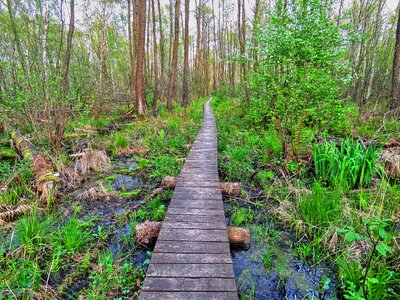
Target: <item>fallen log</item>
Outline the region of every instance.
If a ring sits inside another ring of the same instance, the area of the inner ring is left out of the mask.
[[[233,196],[238,196],[240,195],[241,187],[241,183],[237,182],[221,182],[220,185],[221,192],[226,195]],[[162,182],[162,186],[166,187],[167,188],[171,188],[171,189],[176,187],[177,181],[176,177],[168,176],[167,176],[163,178]]]
[[[162,222],[157,222],[145,221],[147,222],[137,224],[135,228],[135,232],[136,240],[137,244],[147,246],[152,244],[156,241],[158,236],[161,229]],[[228,226],[227,229],[229,243],[232,245],[242,246],[246,246],[246,247],[250,245],[251,239],[250,230],[246,228],[236,227],[232,227]]]
[[[25,159],[29,159],[32,160],[32,164],[31,169],[34,180],[33,182],[34,188],[39,192],[41,201],[48,201],[51,197],[55,195],[57,191],[57,185],[59,180],[56,176],[50,159],[39,152],[38,148],[33,145],[27,138],[18,131],[10,127],[5,127],[9,131],[13,146],[19,155]]]

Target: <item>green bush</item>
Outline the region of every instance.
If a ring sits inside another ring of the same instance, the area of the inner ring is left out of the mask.
[[[339,31],[332,23],[327,14],[326,8],[320,0],[309,0],[305,6],[302,0],[288,0],[287,6],[271,13],[268,25],[259,24],[254,31],[255,49],[259,58],[257,67],[251,75],[249,81],[249,89],[251,93],[250,103],[246,106],[248,111],[247,118],[257,127],[273,126],[285,144],[288,155],[298,155],[299,147],[303,128],[314,128],[322,133],[329,131],[341,131],[349,125],[346,117],[347,111],[338,95],[340,87],[348,76],[347,63],[343,58],[344,52],[340,50],[344,42],[340,35]]]
[[[265,130],[263,144],[265,150],[269,155],[273,155],[277,157],[281,156],[282,150],[282,141],[279,136],[277,131],[273,129],[270,129],[266,131]]]

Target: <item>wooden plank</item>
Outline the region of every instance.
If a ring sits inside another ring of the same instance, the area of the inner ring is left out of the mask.
[[[234,278],[232,268],[232,264],[191,264],[150,264],[146,276],[151,277],[164,277],[171,278],[175,277],[196,278],[202,277],[209,278],[217,277],[218,278]]]
[[[205,230],[197,229],[178,229],[170,228],[167,230],[161,230],[157,240],[163,241],[191,241],[214,242],[228,242],[227,230],[213,229],[203,229]]]
[[[147,300],[231,300],[238,299],[237,292],[158,292],[160,291],[153,292],[147,291],[143,291],[140,295],[140,299]]]
[[[168,209],[168,213],[174,214],[189,215],[195,215],[214,216],[224,218],[224,210],[222,209],[214,209],[216,208],[209,209],[189,208],[181,208],[171,207],[171,205]]]
[[[228,292],[236,292],[236,283],[234,279],[220,278],[162,278],[152,277],[143,284],[142,291],[152,290],[155,291],[197,291],[216,292],[221,291]]]
[[[203,254],[194,253],[156,253],[152,256],[151,260],[153,264],[186,264],[190,263],[195,264],[209,264],[218,263],[231,264],[232,262],[230,254],[211,254],[207,253]]]
[[[223,203],[219,200],[211,200],[213,199],[207,200],[191,200],[185,199],[185,200],[174,198],[173,198],[169,206],[169,207],[180,208],[193,208],[214,209],[223,209]]]
[[[187,222],[164,222],[163,224],[163,228],[172,228],[191,229],[215,229],[226,230],[226,225],[224,221],[223,220],[219,220],[214,223],[207,223]]]
[[[159,240],[156,244],[154,249],[154,253],[158,252],[167,253],[209,253],[213,254],[224,253],[230,254],[229,244],[222,242],[207,242],[185,241],[176,241],[173,243]]]
[[[167,212],[166,218],[165,216],[164,222],[189,222],[208,223],[218,223],[222,220],[213,216],[192,215],[179,215],[181,214],[176,215],[168,213]]]

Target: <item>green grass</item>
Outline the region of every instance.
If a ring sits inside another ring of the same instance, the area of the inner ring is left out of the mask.
[[[90,233],[88,229],[88,225],[73,216],[67,222],[62,230],[62,240],[66,250],[69,253],[74,253],[83,249],[87,244],[90,240]]]
[[[366,147],[358,141],[355,142],[348,138],[341,140],[340,148],[336,146],[335,142],[327,142],[313,145],[313,156],[316,176],[319,180],[327,182],[329,184],[350,189],[369,186],[374,175],[376,174],[381,177],[384,176],[384,169],[377,163],[380,149],[372,147]]]
[[[220,180],[225,181],[241,181],[245,186],[244,190],[263,191],[262,197],[254,199],[250,198],[251,202],[262,202],[261,206],[245,203],[237,199],[233,200],[232,223],[236,226],[245,226],[252,229],[253,238],[256,243],[267,242],[272,245],[279,245],[279,235],[270,223],[276,222],[288,230],[293,230],[301,242],[294,245],[299,257],[313,265],[324,261],[335,269],[338,280],[338,292],[346,299],[396,299],[400,296],[394,286],[400,286],[400,277],[396,255],[387,249],[398,249],[397,241],[399,237],[395,217],[399,210],[400,188],[396,183],[387,181],[382,167],[378,161],[380,148],[371,146],[367,147],[360,142],[344,137],[338,139],[343,133],[339,130],[330,132],[335,140],[339,140],[339,146],[332,142],[317,143],[314,139],[316,133],[312,127],[299,128],[299,132],[288,132],[289,140],[296,135],[296,144],[291,144],[292,153],[283,153],[282,140],[269,123],[258,123],[257,128],[249,121],[246,101],[228,97],[219,91],[212,104],[217,120],[219,145],[219,162]],[[380,231],[385,234],[385,239],[368,229],[370,223],[377,218],[382,220],[391,219],[382,226]],[[284,259],[277,259],[278,281],[284,286],[286,279],[285,268],[286,264]],[[267,250],[263,257],[264,263],[268,266],[271,255]],[[371,133],[375,132],[377,124],[371,124]],[[360,237],[349,242],[348,236]],[[375,243],[379,250],[372,251]],[[293,157],[293,153],[299,153],[300,157]],[[344,231],[354,233],[345,235]]]
[[[312,228],[314,226],[319,227],[328,227],[333,224],[335,224],[341,220],[343,211],[343,205],[340,190],[329,191],[316,182],[313,187],[310,195],[305,195],[299,200],[297,209],[299,213],[302,220],[307,222]]]

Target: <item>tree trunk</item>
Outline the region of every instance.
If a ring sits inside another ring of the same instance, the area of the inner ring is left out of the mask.
[[[152,12],[153,38],[153,51],[154,79],[153,102],[152,104],[153,108],[153,112],[155,112],[157,105],[157,100],[159,97],[159,84],[158,63],[157,42],[156,27],[155,8],[154,1],[156,0],[152,0],[151,3]]]
[[[394,54],[392,72],[392,82],[391,95],[392,99],[391,101],[390,108],[393,109],[397,108],[399,105],[400,100],[399,95],[399,89],[398,85],[399,81],[399,69],[400,47],[400,4],[397,9],[398,9],[398,18],[397,23],[396,36]]]
[[[180,0],[176,0],[175,2],[175,6],[174,29],[174,38],[172,58],[170,72],[169,84],[168,89],[167,108],[172,111],[173,107],[172,101],[175,95],[176,84],[177,68],[178,45],[179,37],[179,26],[180,4]]]
[[[133,45],[133,35],[131,19],[131,15],[132,11],[131,6],[131,1],[133,0],[127,0],[128,8],[128,26],[129,52],[131,71],[131,77],[130,84],[132,100],[135,99],[135,92],[136,88],[135,73],[136,72]]]
[[[189,103],[189,0],[185,0],[185,24],[184,45],[184,60],[183,81],[183,96],[182,103],[184,107],[187,107]]]
[[[73,36],[74,32],[74,17],[75,13],[74,6],[75,2],[74,0],[70,0],[70,19],[69,28],[67,36],[67,46],[64,63],[64,71],[62,83],[63,91],[64,94],[67,94],[69,89],[69,82],[68,78],[71,53]]]
[[[136,111],[137,115],[144,115],[144,103],[145,99],[144,90],[144,60],[145,50],[146,18],[146,0],[137,0],[137,5],[138,9],[137,14],[138,21],[137,23],[138,27],[137,34],[138,38],[137,43],[137,52],[136,75]]]
[[[164,76],[165,72],[165,44],[164,46],[165,41],[164,34],[162,16],[160,1],[161,0],[158,0],[158,14],[159,22],[160,40],[160,44],[159,42],[160,48],[160,79],[159,88],[160,100],[164,102],[164,92],[165,80]]]

